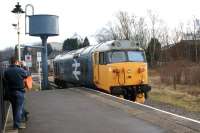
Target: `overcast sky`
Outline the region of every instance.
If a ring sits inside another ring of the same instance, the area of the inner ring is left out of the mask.
[[[181,21],[185,23],[194,16],[200,18],[200,0],[17,0],[1,0],[0,14],[1,18],[0,25],[0,36],[1,34],[0,43],[0,50],[10,46],[14,47],[17,42],[17,33],[12,24],[17,22],[15,15],[10,11],[13,9],[17,2],[21,3],[23,10],[26,4],[32,4],[35,10],[35,14],[53,14],[59,16],[59,23],[60,35],[56,37],[52,37],[48,39],[49,43],[51,41],[63,42],[66,38],[71,37],[75,32],[83,37],[88,36],[91,40],[89,41],[93,42],[92,37],[96,32],[99,29],[106,25],[110,21],[112,21],[118,11],[126,11],[137,16],[147,17],[147,10],[151,10],[157,13],[161,19],[163,19],[170,28],[176,27]],[[22,14],[21,19],[21,31],[20,42],[25,43],[40,42],[40,38],[35,37],[25,36],[24,31],[24,17]]]

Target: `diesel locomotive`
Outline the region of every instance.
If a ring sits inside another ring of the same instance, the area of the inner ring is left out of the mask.
[[[55,57],[53,64],[54,68],[54,80],[55,84],[62,87],[66,87],[69,83],[70,84],[85,86],[91,88],[96,89],[118,96],[122,96],[126,99],[138,102],[143,103],[147,97],[147,95],[151,88],[148,84],[148,72],[146,59],[144,50],[133,44],[127,40],[114,40],[110,41],[96,45],[92,45],[87,47],[61,54]]]

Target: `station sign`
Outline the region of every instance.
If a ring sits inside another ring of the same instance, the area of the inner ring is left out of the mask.
[[[32,67],[32,56],[30,55],[25,55],[25,60],[26,64],[28,67]]]

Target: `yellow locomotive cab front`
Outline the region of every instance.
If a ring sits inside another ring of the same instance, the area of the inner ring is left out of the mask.
[[[93,74],[94,78],[94,82],[97,87],[114,95],[120,96],[121,94],[126,99],[127,99],[141,103],[144,103],[146,96],[147,98],[147,92],[151,89],[148,85],[148,77],[147,64],[145,58],[144,52],[142,51],[128,50],[118,50],[116,51],[111,51],[96,53],[94,55],[94,63],[93,68],[94,72]]]

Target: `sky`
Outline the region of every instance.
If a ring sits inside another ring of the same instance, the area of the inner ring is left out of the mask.
[[[80,35],[83,39],[85,36],[89,37],[90,43],[96,43],[94,37],[96,32],[106,25],[110,21],[114,19],[117,12],[120,11],[126,11],[131,14],[135,14],[136,16],[140,16],[147,17],[147,10],[151,10],[157,14],[166,24],[171,29],[177,26],[181,22],[186,23],[194,16],[200,18],[200,0],[1,0],[0,11],[1,20],[0,23],[0,50],[4,49],[8,47],[13,47],[17,42],[17,32],[12,25],[12,24],[17,22],[16,15],[10,12],[19,1],[21,5],[24,10],[26,4],[31,4],[34,6],[35,14],[50,14],[59,16],[59,36],[49,37],[48,42],[62,42],[66,39],[72,37],[76,33]],[[41,42],[40,37],[33,37],[25,34],[25,30],[24,29],[25,25],[24,14],[20,18],[20,44],[28,43]]]

